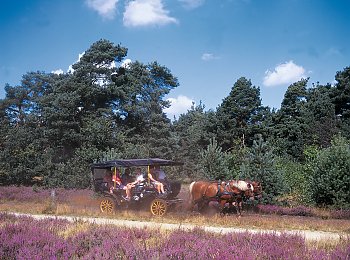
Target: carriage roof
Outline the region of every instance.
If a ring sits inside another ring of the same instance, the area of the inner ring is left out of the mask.
[[[152,166],[156,165],[163,166],[173,166],[184,165],[182,164],[184,163],[171,160],[162,159],[158,158],[148,158],[144,159],[121,159],[111,160],[103,162],[97,163],[92,164],[91,168],[95,169],[96,168],[101,169],[113,167],[127,167],[148,166]]]

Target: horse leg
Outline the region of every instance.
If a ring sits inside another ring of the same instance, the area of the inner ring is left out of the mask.
[[[238,215],[238,217],[241,217],[242,215],[241,210],[242,212],[242,201],[237,201],[236,204],[237,211]]]
[[[200,212],[200,211],[204,206],[202,200],[191,200],[189,203],[189,210],[192,212],[196,212],[194,211]]]
[[[239,218],[241,215],[240,206],[239,208],[239,203],[236,199],[236,201],[233,201],[231,204],[232,209],[234,207],[238,215]]]
[[[225,214],[226,212],[226,211],[225,208],[226,210],[225,204],[228,202],[225,200],[221,200],[219,201],[220,209],[220,213]]]
[[[202,200],[197,203],[198,212],[202,212],[205,205],[203,204],[205,204],[204,201],[205,200]]]
[[[241,210],[238,202],[237,204],[236,202],[235,207],[239,218],[240,216],[241,218]]]
[[[197,205],[198,205],[198,212],[203,213],[201,214],[206,213],[204,212],[206,208],[207,209],[209,205],[209,201],[205,199],[203,199],[199,201]]]
[[[197,205],[197,209],[199,206],[199,202],[201,201],[195,200],[191,198],[188,203],[188,210],[192,212],[194,212]]]
[[[228,213],[231,214],[238,212],[237,211],[235,206],[235,202],[230,201],[229,204],[228,209]]]
[[[198,201],[194,201],[193,207],[193,211],[196,211],[200,213],[204,207],[205,206],[203,200],[196,200]]]
[[[187,204],[188,206],[188,210],[190,211],[194,211],[194,210],[196,203],[196,202],[191,199],[190,199]]]

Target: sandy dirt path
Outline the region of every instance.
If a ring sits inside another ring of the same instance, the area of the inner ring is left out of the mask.
[[[329,232],[320,231],[298,230],[291,230],[279,231],[256,229],[235,228],[231,227],[199,226],[188,224],[179,224],[161,223],[142,221],[136,221],[117,219],[104,218],[86,217],[57,216],[53,215],[34,214],[14,213],[9,213],[18,216],[29,216],[35,219],[55,218],[60,219],[65,219],[72,222],[77,221],[84,221],[100,225],[104,225],[107,224],[121,226],[136,228],[144,228],[144,227],[157,229],[172,230],[180,229],[185,230],[191,230],[195,228],[201,228],[206,231],[210,232],[221,233],[240,232],[263,233],[274,233],[279,234],[283,233],[292,234],[297,234],[303,236],[306,240],[310,241],[331,240],[338,240],[348,235],[345,234]]]

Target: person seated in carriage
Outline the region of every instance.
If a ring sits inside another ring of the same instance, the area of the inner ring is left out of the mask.
[[[154,168],[154,175],[155,179],[164,184],[168,183],[168,181],[165,173],[160,167],[160,165],[155,165]]]
[[[164,195],[164,184],[158,181],[154,178],[152,173],[154,170],[153,166],[152,168],[151,166],[149,173],[142,173],[141,168],[136,168],[136,175],[137,177],[135,182],[133,182],[134,185],[138,183],[142,183],[147,181],[149,179],[151,184],[153,184],[156,188],[159,194],[163,193]]]
[[[147,173],[143,173],[141,169],[142,168],[137,167],[135,171],[136,179],[134,182],[131,183],[135,184],[139,184],[145,182],[147,179]]]
[[[122,183],[125,185],[129,184],[127,183],[132,183],[133,181],[133,176],[132,178],[130,168],[126,168],[124,171],[123,175],[121,177]]]
[[[164,194],[165,192],[164,188],[164,184],[162,182],[155,179],[154,176],[156,176],[157,172],[156,171],[156,166],[150,168],[150,173],[149,171],[148,177],[153,185],[157,188],[158,193],[161,194],[161,193]],[[158,176],[157,176],[158,178],[160,177]],[[164,175],[165,177],[165,174]]]
[[[113,185],[112,179],[113,173],[109,170],[107,170],[105,176],[103,177],[102,188],[103,191],[108,190],[110,192],[111,192]]]
[[[107,184],[109,189],[109,191],[112,195],[114,190],[125,190],[126,194],[125,200],[129,201],[131,198],[131,188],[133,187],[131,183],[129,183],[123,184],[122,180],[120,176],[120,172],[119,169],[116,168],[115,170],[115,174],[112,173],[112,171],[107,172],[106,176],[104,178],[104,182],[105,180]]]

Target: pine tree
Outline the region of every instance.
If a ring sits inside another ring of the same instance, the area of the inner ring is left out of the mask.
[[[204,177],[210,180],[223,180],[227,179],[229,171],[228,172],[227,159],[227,155],[223,152],[221,147],[218,144],[214,137],[210,142],[210,143],[205,150],[201,150],[200,154],[201,158],[200,165],[202,169],[202,173]]]
[[[184,171],[187,175],[187,177],[192,177],[196,178],[196,175],[199,170],[198,167],[201,158],[199,152],[201,149],[205,149],[210,142],[210,136],[208,132],[208,125],[210,114],[213,112],[204,112],[204,105],[200,104],[196,106],[193,104],[190,110],[185,114],[180,115],[178,120],[173,121],[173,130],[175,135],[178,141],[178,149],[174,150],[178,157],[185,163],[184,167]]]
[[[274,121],[275,126],[273,129],[275,139],[274,142],[280,155],[284,156],[289,155],[293,157],[293,158],[302,159],[306,136],[308,131],[308,127],[305,122],[304,114],[307,97],[306,86],[309,79],[303,79],[289,86],[285,94],[281,105],[281,109],[275,114]]]
[[[243,145],[251,145],[254,135],[262,132],[262,123],[264,119],[264,115],[267,111],[267,109],[261,105],[260,90],[259,88],[252,85],[251,81],[243,77],[235,83],[228,97],[226,97],[218,108],[216,113],[217,135],[217,139],[225,151],[231,148],[234,140],[240,139]]]
[[[276,202],[276,198],[281,195],[284,189],[283,180],[282,174],[276,169],[273,151],[269,146],[267,142],[264,141],[260,134],[257,139],[253,141],[253,145],[250,149],[245,161],[243,162],[241,170],[241,179],[248,179],[254,181],[258,181],[262,183],[263,191],[263,201],[270,203]]]

